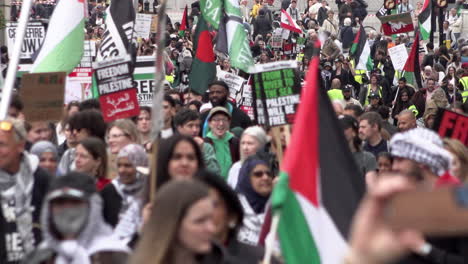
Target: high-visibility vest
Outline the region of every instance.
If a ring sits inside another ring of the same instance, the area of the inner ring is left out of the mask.
[[[467,101],[468,97],[468,90],[463,90],[465,91],[461,92],[462,98],[462,102],[465,103]]]
[[[166,75],[165,78],[168,82],[172,84],[172,82],[173,84],[175,79],[173,75]]]
[[[304,57],[304,53],[299,53],[296,58],[297,61],[302,62]]]
[[[354,77],[355,81],[359,83],[359,84],[363,84],[363,80],[362,80],[364,75],[366,75],[366,70],[357,70],[355,69],[355,73]],[[350,62],[353,68],[355,68],[355,64],[355,60],[351,60]]]
[[[332,89],[328,91],[327,92],[327,93],[331,101],[336,100],[343,100],[344,98],[343,93],[342,95],[342,90],[340,89]]]
[[[465,91],[467,91],[468,89],[468,76],[463,76],[465,77],[460,78],[459,82],[462,84],[464,92]]]
[[[371,92],[371,84],[368,84],[367,87],[367,92],[363,107],[368,105],[369,104],[369,100],[368,98]],[[382,100],[382,87],[380,86],[378,86],[378,90],[377,88],[380,97]]]
[[[415,117],[418,116],[419,112],[414,104],[410,106],[409,105],[408,110],[411,110],[415,116]]]

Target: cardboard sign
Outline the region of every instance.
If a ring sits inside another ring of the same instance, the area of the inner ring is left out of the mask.
[[[136,37],[142,38],[146,39],[149,38],[151,31],[152,19],[152,15],[148,14],[142,14],[138,13],[136,14],[135,25]]]
[[[382,23],[382,27],[384,34],[390,36],[390,35],[404,33],[409,32],[414,30],[414,27],[411,15],[411,12],[406,12],[408,13],[403,13],[385,16],[382,16],[378,17]]]
[[[259,124],[264,124],[268,126],[279,126],[293,123],[296,111],[300,100],[301,84],[298,72],[296,71],[297,65],[297,61],[280,61],[276,62],[256,65],[253,77],[253,86],[254,90],[253,95],[255,104],[255,115],[256,119]]]
[[[241,100],[237,101],[237,107],[244,111],[253,121],[255,118],[253,103],[253,98],[252,91],[251,78],[249,78],[249,80],[242,88],[242,95]]]
[[[157,33],[158,29],[158,16],[156,15],[152,15],[151,25],[150,30],[151,33]]]
[[[22,87],[20,90],[20,94],[25,106],[24,113],[28,121],[56,121],[62,119],[64,99],[64,92],[66,73],[64,72],[54,72],[50,73],[44,73],[24,74],[22,80]]]
[[[404,44],[399,44],[401,45],[398,45],[388,49],[388,53],[391,59],[394,69],[397,70],[402,71],[408,58],[408,53],[406,48]]]
[[[135,89],[133,79],[130,70],[130,61],[128,56],[104,61],[97,63],[95,73],[100,102],[103,115],[105,121],[108,122],[118,119],[131,117],[139,114],[139,107],[137,99],[137,90]]]
[[[28,60],[32,63],[31,59],[34,53],[39,50],[45,38],[46,33],[43,25],[39,22],[29,22],[25,33],[20,55],[20,59],[24,60]],[[9,55],[11,58],[16,35],[17,25],[16,21],[11,23],[7,23],[5,32],[7,41]]]
[[[218,80],[221,80],[225,82],[228,86],[230,91],[229,96],[232,101],[236,102],[241,99],[241,90],[243,85],[245,81],[243,78],[235,74],[220,70],[217,71],[217,76]]]
[[[434,130],[443,138],[447,137],[448,138],[456,139],[463,143],[464,145],[468,147],[468,116],[461,114],[445,109],[439,108],[435,121],[434,126]]]
[[[281,49],[282,47],[283,40],[282,37],[282,33],[280,32],[274,32],[271,39],[271,48],[274,49]]]
[[[154,74],[155,70],[154,65],[154,60],[155,60],[154,56],[139,56],[137,58],[135,70],[133,75],[134,81],[134,85],[137,89],[137,96],[138,102],[140,106],[152,106],[153,100],[153,96],[155,85],[155,81]]]

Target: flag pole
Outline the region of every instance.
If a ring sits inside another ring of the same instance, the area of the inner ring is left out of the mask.
[[[391,110],[393,111],[393,110],[395,106],[396,102],[399,92],[400,88],[398,84],[397,86],[397,89],[396,94],[394,98]],[[402,71],[402,72],[401,76],[403,77],[405,73],[405,71]]]
[[[0,104],[0,119],[4,119],[6,118],[15,82],[17,69],[20,57],[21,49],[23,42],[26,29],[28,23],[32,0],[24,0],[22,4],[20,16],[19,21],[16,32],[15,42],[13,48],[11,60],[10,60],[4,85],[2,91],[2,96]]]
[[[280,215],[281,214],[277,213],[273,216],[270,231],[266,237],[265,242],[265,253],[264,257],[262,261],[262,264],[270,264],[273,253],[273,250],[279,223],[280,217]]]
[[[152,155],[150,169],[151,167],[150,178],[150,193],[150,201],[154,200],[156,189],[156,176],[158,155],[159,139],[159,134],[163,126],[163,113],[162,109],[163,93],[164,90],[163,83],[165,77],[164,70],[164,54],[165,32],[166,18],[165,13],[166,5],[166,1],[163,0],[158,11],[158,29],[156,38],[157,48],[155,63],[155,87],[153,95],[152,110],[152,127],[151,131],[152,145]]]

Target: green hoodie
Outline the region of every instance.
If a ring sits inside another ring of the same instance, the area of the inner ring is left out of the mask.
[[[228,131],[224,136],[223,138],[217,138],[217,137],[213,135],[212,131],[208,131],[207,137],[211,139],[213,141],[216,158],[221,168],[221,176],[225,179],[227,179],[228,173],[230,168],[232,164],[232,159],[229,146],[229,140],[233,138],[234,136],[233,134]]]

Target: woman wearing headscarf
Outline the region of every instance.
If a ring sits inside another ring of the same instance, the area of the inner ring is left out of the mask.
[[[263,128],[259,126],[253,126],[247,128],[242,134],[240,142],[239,150],[240,154],[240,160],[234,163],[230,169],[228,176],[227,181],[230,186],[235,189],[238,183],[239,173],[243,163],[247,158],[253,155],[258,151],[264,149],[266,144],[268,140],[267,135]]]
[[[248,158],[244,163],[240,171],[238,184],[236,189],[244,211],[244,216],[243,225],[240,230],[238,238],[241,242],[252,245],[256,245],[258,242],[261,229],[265,215],[265,208],[273,187],[273,179],[274,175],[268,165],[268,162],[262,159],[257,155],[255,155]]]
[[[156,192],[165,184],[173,180],[184,180],[191,179],[198,170],[204,168],[203,157],[200,149],[195,141],[191,137],[180,135],[175,135],[161,141],[158,150],[158,154],[156,174]],[[148,205],[150,201],[150,186],[147,182],[144,186],[142,201],[137,201],[131,204],[129,208],[117,225],[115,229],[115,234],[121,239],[129,243],[135,240],[142,224],[141,213],[145,205]]]
[[[58,159],[58,151],[56,146],[50,142],[48,141],[37,141],[31,148],[31,154],[36,155],[39,159],[39,166],[49,172],[50,174],[55,176],[57,171]]]
[[[260,246],[249,245],[238,240],[237,237],[240,227],[241,228],[244,217],[243,208],[236,193],[221,177],[206,170],[200,170],[195,176],[196,179],[201,181],[207,185],[209,189],[209,192],[214,204],[214,210],[213,219],[215,227],[214,238],[217,242],[225,246],[226,250],[231,257],[236,260],[233,263],[256,264],[262,261],[264,254],[264,249]],[[272,263],[277,263],[275,258]]]
[[[117,156],[118,177],[105,187],[101,192],[101,196],[103,199],[103,216],[107,223],[114,227],[116,226],[121,216],[125,214],[130,205],[137,199],[143,188],[145,179],[145,175],[137,171],[138,167],[148,167],[148,159],[145,151],[142,146],[135,144],[129,144],[120,150]]]

